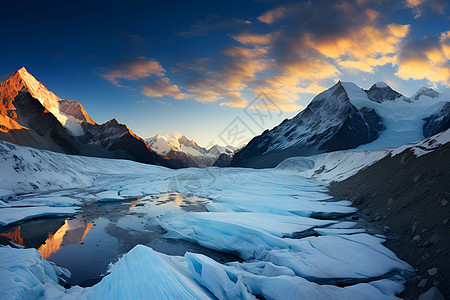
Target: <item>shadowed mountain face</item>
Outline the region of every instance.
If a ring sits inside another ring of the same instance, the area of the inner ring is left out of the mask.
[[[368,98],[373,101],[379,103],[381,103],[385,101],[393,101],[398,98],[405,97],[399,93],[383,82],[379,82],[375,84],[370,88],[370,89],[366,91]]]
[[[55,103],[48,101],[46,102],[37,100],[27,86],[26,82],[22,76],[26,71],[22,69],[11,75],[6,81],[0,83],[0,139],[22,145],[72,154],[80,154],[80,148],[76,140],[60,122],[55,115],[51,113],[50,108],[52,111]],[[38,94],[39,85],[34,85],[34,90]],[[47,98],[52,98],[49,93]],[[48,104],[47,108],[44,104]]]
[[[114,119],[103,124],[97,124],[89,116],[80,103],[72,100],[64,100],[56,96],[27,72],[24,67],[0,82],[0,139],[22,145],[64,153],[86,155],[100,157],[128,159],[140,162],[165,166],[170,165],[167,161],[152,150],[141,138],[136,135],[125,125],[119,123]]]
[[[284,159],[294,156],[305,156],[340,150],[353,149],[363,145],[372,145],[370,149],[385,147],[399,146],[405,143],[413,142],[437,133],[450,127],[449,121],[450,117],[449,94],[441,94],[426,88],[422,88],[410,99],[395,91],[383,82],[376,83],[368,90],[364,90],[352,83],[338,82],[337,84],[316,96],[307,107],[292,119],[286,120],[271,130],[267,130],[253,139],[243,148],[234,155],[230,165],[234,166],[259,168],[274,167]],[[395,145],[397,137],[401,144]]]
[[[268,131],[250,141],[248,145],[234,155],[231,166],[262,167],[273,167],[286,158],[293,156],[306,156],[326,152],[354,148],[362,144],[368,143],[376,139],[383,128],[381,119],[373,109],[364,107],[358,110],[350,101],[348,93],[340,81],[335,86],[315,97],[308,107],[292,119],[284,121],[272,130]]]
[[[432,136],[449,128],[450,128],[450,102],[446,102],[442,109],[440,111],[433,115],[425,119],[425,123],[423,127],[423,131],[424,137],[428,138],[428,137]]]

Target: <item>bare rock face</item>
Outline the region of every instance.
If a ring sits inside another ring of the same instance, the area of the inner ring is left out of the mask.
[[[352,82],[340,82],[317,95],[305,109],[291,119],[287,119],[271,130],[266,130],[260,135],[254,138],[243,148],[235,154],[231,162],[231,166],[260,168],[273,167],[285,159],[294,156],[307,156],[326,152],[353,149],[380,139],[369,147],[395,147],[420,140],[421,136],[429,137],[445,130],[450,127],[450,93],[440,93],[428,88],[422,88],[409,99],[382,82],[375,83],[369,90],[363,90]],[[405,124],[415,124],[406,130],[394,123],[399,120],[404,120]],[[399,144],[395,144],[395,140],[399,140]],[[420,128],[424,119],[425,124]]]
[[[77,142],[51,111],[55,111],[58,104],[58,98],[39,83],[23,68],[13,74],[6,80],[0,83],[0,101],[1,110],[0,123],[1,127],[0,138],[7,141],[22,145],[62,152],[73,154],[79,154],[80,150]],[[40,96],[45,95],[46,99],[40,102],[36,95]]]
[[[0,139],[22,145],[71,154],[77,154],[101,157],[129,159],[140,162],[165,166],[171,166],[168,162],[157,154],[139,137],[126,126],[114,119],[104,124],[98,124],[93,121],[80,103],[72,100],[65,100],[58,97],[32,76],[24,67],[12,74],[5,77],[0,84]]]
[[[386,101],[393,101],[398,98],[403,97],[403,95],[399,93],[394,90],[384,82],[379,82],[375,84],[370,88],[370,89],[366,91],[367,94],[369,99],[375,102],[380,103]]]
[[[446,183],[450,182],[450,145],[449,138],[450,129],[416,144],[418,145],[392,156],[389,155],[354,175],[342,181],[330,183],[330,192],[337,200],[363,197],[367,200],[358,206],[361,214],[384,216],[373,219],[378,221],[369,228],[368,233],[386,233],[387,239],[384,244],[404,260],[416,268],[417,276],[411,283],[406,285],[406,289],[399,297],[407,299],[416,299],[433,285],[437,285],[445,298],[434,298],[430,296],[431,292],[419,299],[448,299],[450,295],[450,266],[448,262],[448,256],[450,249],[450,237],[448,230],[449,207],[447,203],[450,195],[450,188]],[[422,149],[426,154],[419,156],[415,155],[415,149]],[[390,205],[386,205],[388,198],[396,199]],[[420,179],[415,184],[413,179],[420,175]],[[388,226],[389,231],[383,230]]]
[[[72,116],[77,119],[91,124],[95,124],[95,123],[90,117],[79,102],[71,100],[62,100],[62,98],[59,102],[59,110],[66,115],[68,115]]]
[[[450,102],[447,102],[440,111],[436,114],[429,117],[425,119],[425,123],[423,127],[423,131],[424,137],[428,138],[428,137],[432,136],[449,128],[450,128]]]
[[[368,107],[357,108],[352,102],[349,94],[344,83],[340,82],[315,97],[307,107],[292,119],[286,120],[271,130],[267,130],[253,139],[242,149],[235,154],[230,166],[259,167],[273,167],[286,158],[293,156],[306,156],[331,151],[351,149],[376,140],[384,127],[381,119],[374,110]]]

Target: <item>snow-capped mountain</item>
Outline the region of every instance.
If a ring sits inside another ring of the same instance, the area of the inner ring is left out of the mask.
[[[97,124],[89,116],[80,103],[72,100],[65,100],[58,97],[32,76],[24,67],[12,74],[2,77],[0,84],[0,139],[22,145],[64,153],[77,154],[101,157],[129,159],[139,162],[169,166],[167,161],[154,152],[147,146],[143,140],[135,134],[125,125],[119,123],[114,119],[103,124]]]
[[[364,90],[353,83],[340,81],[332,87],[316,96],[307,107],[292,119],[286,120],[271,130],[267,130],[253,139],[243,148],[234,155],[230,165],[235,166],[258,167],[273,167],[286,158],[294,156],[304,156],[327,152],[357,148],[363,150],[369,150],[387,147],[397,147],[411,142],[415,142],[449,128],[450,102],[450,93],[441,94],[431,89],[422,88],[409,99],[382,82],[375,83],[369,90]]]
[[[175,132],[163,136],[159,134],[153,137],[146,139],[145,142],[156,152],[171,162],[171,164],[177,167],[205,167],[213,165],[221,155],[223,160],[227,158],[230,160],[236,148],[230,146],[222,147],[224,146],[215,145],[208,149],[199,146],[194,140],[190,140],[185,136],[179,133]]]

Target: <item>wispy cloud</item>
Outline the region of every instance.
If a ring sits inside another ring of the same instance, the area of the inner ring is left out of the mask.
[[[303,108],[299,103],[302,95],[321,92],[341,76],[350,73],[363,77],[378,72],[380,68],[387,65],[397,69],[396,76],[401,79],[426,79],[433,83],[439,82],[448,85],[450,81],[449,69],[450,43],[450,32],[444,32],[439,36],[410,41],[411,25],[388,22],[387,14],[398,9],[414,9],[426,6],[440,9],[435,0],[406,0],[393,5],[387,0],[370,1],[356,0],[339,1],[317,0],[278,5],[254,18],[254,23],[236,19],[229,23],[219,16],[209,16],[208,20],[196,24],[180,35],[192,37],[209,33],[215,30],[235,30],[226,34],[232,38],[217,54],[177,63],[169,70],[178,80],[173,79],[157,60],[143,58],[116,66],[101,75],[117,86],[123,81],[147,78],[152,79],[141,86],[141,90],[144,95],[155,98],[167,96],[177,99],[193,99],[200,102],[218,102],[221,106],[244,107],[258,94],[263,93],[273,100],[281,110],[292,111]]]
[[[411,9],[414,15],[414,18],[419,18],[428,10],[430,10],[434,12],[434,13],[443,14],[447,5],[446,1],[436,0],[405,0],[406,6]]]
[[[263,23],[271,24],[278,20],[283,18],[288,11],[288,7],[286,6],[281,6],[274,9],[272,9],[257,17],[258,21],[262,22]]]
[[[231,35],[240,45],[224,47],[220,57],[209,59],[189,70],[188,74],[194,77],[186,78],[183,82],[191,97],[199,101],[206,102],[219,101],[223,105],[241,107],[247,102],[243,95],[255,95],[263,92],[274,101],[282,110],[297,110],[302,108],[296,103],[302,93],[318,93],[328,85],[330,80],[337,80],[343,70],[373,73],[378,67],[395,63],[395,56],[409,31],[409,24],[383,24],[380,20],[380,9],[371,2],[355,1],[338,2],[323,0],[324,1],[305,2],[282,5],[269,10],[257,17],[258,22],[266,24],[266,32],[247,30]],[[184,63],[182,68],[174,68],[185,75],[187,70],[180,71],[190,64]]]
[[[139,58],[116,64],[110,68],[105,68],[100,71],[102,77],[118,87],[122,84],[118,83],[122,80],[134,80],[151,77],[152,76],[164,76],[166,71],[157,60],[153,59],[148,59],[144,57],[139,57]]]
[[[157,97],[170,96],[176,99],[183,99],[186,95],[181,92],[177,85],[171,84],[169,78],[163,76],[163,78],[155,80],[142,86],[142,93],[147,96],[152,97]]]

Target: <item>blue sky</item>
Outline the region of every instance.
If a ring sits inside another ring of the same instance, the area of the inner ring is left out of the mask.
[[[95,122],[102,123],[114,117],[144,138],[177,130],[205,146],[214,143],[239,142],[226,139],[221,133],[238,122],[245,124],[249,134],[258,134],[265,128],[271,128],[287,117],[292,117],[308,104],[315,94],[333,85],[337,80],[352,81],[366,89],[378,81],[385,81],[400,92],[410,97],[420,86],[429,86],[441,91],[450,86],[450,29],[449,8],[445,1],[408,0],[402,1],[368,1],[364,0],[332,1],[313,1],[27,1],[10,1],[2,4],[0,31],[2,39],[0,50],[0,74],[8,74],[23,66],[41,82],[60,97],[80,101]],[[266,108],[259,102],[252,101],[262,92],[270,98],[272,113],[265,111],[264,123],[258,123],[258,118],[250,118],[251,112],[262,111]]]

